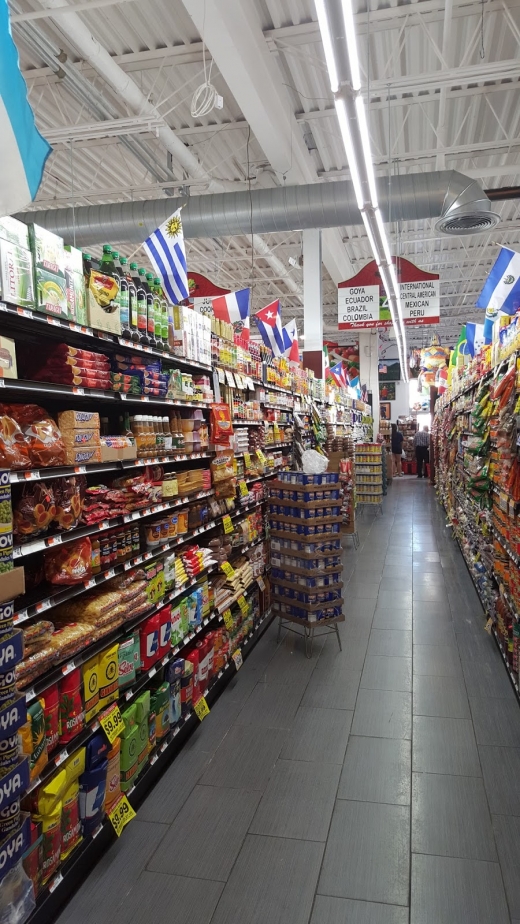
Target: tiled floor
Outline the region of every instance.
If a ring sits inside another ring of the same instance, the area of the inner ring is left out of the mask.
[[[361,547],[356,553],[346,542],[344,565],[346,623],[341,627],[342,653],[332,636],[306,661],[299,641],[287,634],[277,646],[275,625],[271,626],[235,679],[139,811],[137,818],[99,864],[58,920],[63,924],[350,924],[519,924],[520,908],[520,711],[493,640],[486,634],[477,595],[429,484],[406,478],[392,484],[381,518],[366,514],[359,519]]]

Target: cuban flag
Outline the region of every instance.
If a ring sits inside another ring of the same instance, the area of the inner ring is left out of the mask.
[[[250,325],[250,298],[251,290],[248,288],[217,297],[212,299],[212,307],[215,318],[233,325],[235,332],[245,339],[249,339]]]
[[[337,364],[329,368],[328,372],[332,377],[335,383],[340,387],[347,387],[347,382],[345,370],[342,361],[339,361]]]
[[[145,240],[143,246],[162,282],[163,289],[172,303],[176,305],[189,297],[189,293],[186,258],[180,208]]]
[[[285,348],[284,351],[284,355],[291,361],[299,362],[298,337],[296,319],[292,319],[289,323],[282,328],[282,334]]]
[[[520,308],[520,254],[508,248],[502,248],[490,272],[480,295],[476,303],[476,307],[487,309],[495,316],[499,310],[509,315],[514,315]]]
[[[280,301],[276,300],[255,314],[255,318],[259,332],[265,345],[270,348],[275,356],[282,356],[286,349],[281,321],[281,316]]]
[[[1,140],[0,215],[9,215],[26,207],[35,197],[40,185],[46,161],[52,149],[36,129],[33,113],[27,98],[27,88],[20,71],[18,52],[11,34],[8,6],[6,0],[0,0],[0,134]]]

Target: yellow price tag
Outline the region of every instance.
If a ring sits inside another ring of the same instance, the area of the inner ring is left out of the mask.
[[[226,515],[227,516],[224,516],[222,521],[224,527],[224,531],[227,535],[228,534],[234,531],[233,523],[230,516]]]
[[[245,454],[244,452],[244,464],[247,471],[251,468],[251,458],[250,453],[246,452]]]
[[[239,483],[239,487],[240,495],[244,497],[248,496],[249,492],[249,490],[245,481],[241,480]]]
[[[244,616],[248,613],[248,605],[247,601],[243,595],[240,595],[237,601],[240,608]]]
[[[124,722],[118,705],[114,704],[108,711],[99,716],[99,721],[111,745],[117,737],[121,735],[124,729]]]
[[[266,458],[262,451],[259,449],[257,449],[256,452],[257,457],[262,464],[266,464]]]
[[[263,591],[265,590],[265,583],[262,577],[258,577],[257,579],[257,583],[260,590]]]
[[[202,721],[210,712],[206,699],[202,696],[194,705],[194,710],[199,720]]]
[[[118,837],[120,836],[124,828],[136,815],[127,798],[126,795],[122,795],[116,802],[114,807],[110,813],[108,813],[108,817]]]
[[[230,607],[224,611],[222,615],[223,619],[226,629],[231,630],[234,628],[234,622]]]
[[[227,578],[231,578],[235,575],[235,571],[231,565],[226,561],[221,564],[221,570],[223,571]]]
[[[243,663],[243,661],[242,654],[240,649],[238,649],[232,654],[232,658],[235,664],[236,670],[238,671],[241,667]]]

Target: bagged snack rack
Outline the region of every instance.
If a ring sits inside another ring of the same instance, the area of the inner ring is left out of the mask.
[[[377,443],[357,443],[355,447],[355,462],[357,506],[365,506],[378,507],[382,515],[383,481],[383,464],[381,446]]]
[[[339,474],[332,472],[312,475],[299,472],[284,472],[271,484],[269,510],[272,565],[271,579],[272,607],[275,616],[279,617],[279,638],[283,627],[304,636],[306,655],[311,658],[315,634],[335,633],[341,651],[338,623],[343,621],[341,542],[342,505]]]

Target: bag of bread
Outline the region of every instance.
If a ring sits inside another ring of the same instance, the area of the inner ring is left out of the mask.
[[[89,536],[44,552],[45,577],[50,583],[61,585],[71,585],[84,582],[92,576],[92,566],[91,562],[92,548]]]
[[[31,467],[31,461],[29,455],[28,447],[21,429],[14,419],[7,413],[1,411],[0,422],[0,469],[26,469]]]
[[[51,484],[44,482],[38,482],[24,485],[21,496],[14,509],[13,522],[13,527],[15,535],[20,538],[34,537],[46,531],[56,514],[56,508],[54,494]]]

